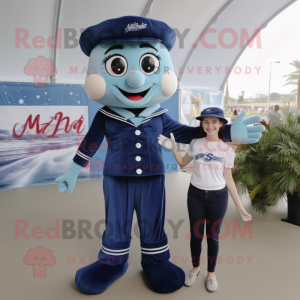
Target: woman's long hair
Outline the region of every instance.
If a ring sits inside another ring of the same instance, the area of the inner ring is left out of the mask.
[[[236,110],[234,110],[233,115],[238,115],[238,111]]]
[[[225,124],[223,120],[219,118],[220,121],[224,123],[223,124],[221,127],[219,127],[218,135],[219,139],[222,139],[224,131],[225,131]],[[199,138],[202,138],[207,136],[206,132],[204,130],[202,124],[201,126],[201,121],[200,123],[200,134]]]

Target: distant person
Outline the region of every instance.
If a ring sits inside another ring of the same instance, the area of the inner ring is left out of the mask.
[[[278,125],[279,122],[281,117],[278,111],[279,111],[279,105],[275,105],[275,107],[274,111],[272,107],[270,107],[269,113],[268,111],[267,117],[269,120],[269,125],[276,125],[274,126]]]
[[[236,110],[235,109],[231,117],[231,123],[236,119],[238,115],[238,111]]]

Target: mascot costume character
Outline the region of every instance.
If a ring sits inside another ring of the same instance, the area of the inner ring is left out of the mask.
[[[89,130],[79,147],[71,166],[67,173],[56,179],[60,192],[73,191],[78,174],[86,166],[101,144],[105,135],[108,142],[108,150],[106,156],[103,183],[105,206],[106,228],[103,234],[102,245],[97,261],[78,270],[75,277],[75,283],[82,292],[89,294],[101,293],[107,289],[114,281],[125,273],[128,267],[128,261],[131,239],[131,228],[134,209],[136,211],[140,234],[141,256],[141,264],[152,289],[159,293],[169,293],[181,288],[186,280],[183,270],[169,261],[170,255],[167,236],[164,230],[165,214],[165,172],[161,146],[156,140],[161,134],[169,138],[171,131],[174,135],[176,142],[188,144],[199,135],[199,127],[189,127],[173,120],[160,105],[174,94],[177,88],[177,81],[169,52],[174,45],[176,36],[173,30],[166,24],[160,21],[138,16],[125,16],[107,20],[86,29],[80,36],[80,45],[82,50],[89,58],[87,77],[85,83],[85,90],[88,96],[96,102],[103,105],[96,114]],[[230,125],[226,125],[226,131],[223,137],[230,141],[236,139],[245,143],[257,143],[263,129],[258,126],[247,127],[245,121],[241,120],[234,128]]]

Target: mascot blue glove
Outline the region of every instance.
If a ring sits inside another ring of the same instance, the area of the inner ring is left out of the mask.
[[[89,97],[97,103],[104,105],[97,113],[73,160],[76,165],[73,164],[67,174],[57,179],[60,191],[72,191],[80,168],[86,166],[99,147],[105,135],[108,142],[108,148],[105,160],[103,184],[105,207],[106,228],[103,234],[102,244],[97,261],[78,270],[75,277],[75,283],[82,292],[89,294],[102,293],[115,281],[127,271],[131,240],[131,229],[134,210],[136,211],[140,234],[141,256],[141,265],[153,291],[160,293],[170,293],[182,287],[186,278],[183,270],[169,261],[170,254],[167,236],[164,229],[165,217],[165,170],[161,147],[156,140],[161,134],[169,138],[171,131],[176,138],[176,142],[188,144],[199,135],[199,127],[189,127],[173,120],[160,105],[174,94],[177,88],[177,80],[169,52],[174,46],[176,37],[175,32],[166,24],[160,21],[137,16],[126,16],[108,20],[86,29],[81,35],[79,42],[82,50],[89,58],[87,77],[85,83],[85,89]],[[234,138],[248,140],[247,130],[237,128],[234,132]],[[230,125],[226,125],[225,138],[231,142]]]
[[[66,174],[56,178],[55,182],[57,183],[59,190],[59,192],[63,193],[63,192],[67,190],[69,192],[67,193],[72,193],[75,186],[76,180],[80,172],[83,168],[83,167],[73,162],[71,166]]]
[[[231,137],[232,141],[238,144],[246,144],[257,143],[260,138],[261,138],[261,134],[264,130],[264,126],[263,125],[253,126],[246,126],[252,123],[260,122],[262,120],[260,116],[257,115],[244,119],[246,115],[246,111],[244,109],[238,116],[232,124],[231,127]]]

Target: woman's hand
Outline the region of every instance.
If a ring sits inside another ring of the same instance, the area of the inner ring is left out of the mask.
[[[244,208],[242,207],[236,207],[237,210],[241,216],[244,222],[245,221],[250,221],[252,220],[252,216],[246,212]]]

